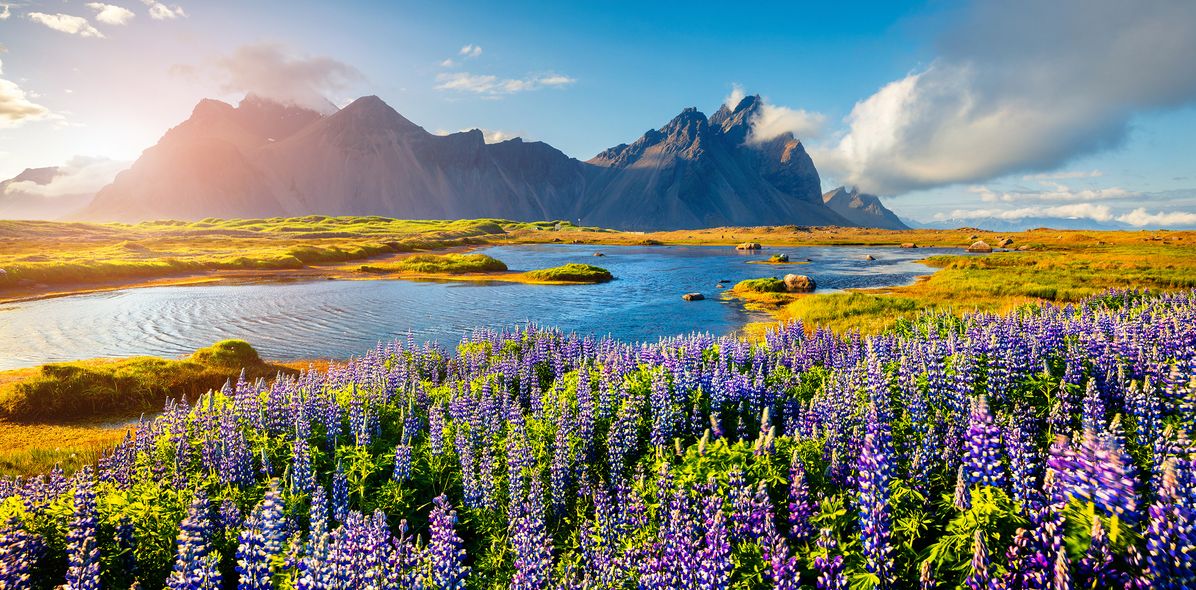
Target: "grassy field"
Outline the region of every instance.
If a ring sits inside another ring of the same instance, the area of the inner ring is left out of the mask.
[[[0,298],[38,295],[65,289],[84,289],[90,285],[120,284],[225,271],[275,272],[300,270],[411,252],[505,241],[510,232],[543,233],[558,226],[574,229],[564,222],[527,223],[488,219],[447,221],[433,220],[400,220],[378,217],[310,217],[251,220],[205,220],[194,222],[147,222],[133,225],[15,221],[0,221]]]
[[[1196,284],[1196,232],[1148,231],[1129,232],[1038,230],[1014,233],[985,232],[977,229],[896,231],[854,228],[784,226],[749,228],[718,228],[645,233],[586,228],[555,221],[529,223],[489,219],[452,221],[312,216],[297,218],[145,222],[136,225],[0,221],[0,301],[123,286],[210,280],[297,276],[343,278],[382,277],[549,282],[565,277],[561,272],[505,273],[493,262],[463,256],[428,256],[425,252],[489,244],[582,243],[601,245],[732,245],[759,241],[766,250],[819,245],[896,247],[901,244],[963,248],[980,239],[994,246],[1007,237],[1021,251],[999,251],[987,256],[932,256],[925,262],[941,270],[912,286],[863,293],[800,295],[770,294],[766,297],[745,289],[729,290],[728,296],[743,296],[753,305],[770,311],[778,318],[872,332],[926,310],[1000,311],[1032,301],[1069,302],[1108,288],[1178,289]],[[788,251],[794,265],[803,262],[799,253]],[[600,274],[580,277],[588,281],[602,278]]]

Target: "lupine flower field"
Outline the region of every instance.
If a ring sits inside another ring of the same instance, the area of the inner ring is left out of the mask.
[[[1109,293],[1070,307],[1029,307],[1008,315],[928,316],[878,337],[841,336],[791,323],[758,343],[696,334],[638,346],[530,327],[513,332],[476,332],[452,352],[394,342],[338,368],[265,383],[240,381],[196,400],[180,400],[140,426],[92,469],[0,482],[0,589],[197,589],[722,588],[1043,588],[1193,588],[1196,579],[1196,293]]]

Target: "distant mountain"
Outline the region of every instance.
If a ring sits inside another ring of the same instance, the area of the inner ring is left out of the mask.
[[[1046,228],[1066,230],[1120,230],[1139,229],[1132,225],[1116,221],[1101,222],[1085,218],[1041,217],[1029,217],[1017,219],[1006,219],[990,217],[981,218],[957,218],[918,223],[912,227],[928,229],[943,229],[974,228],[998,232],[1017,232],[1040,228]]]
[[[898,216],[884,206],[877,196],[860,192],[856,187],[850,190],[844,187],[839,187],[822,195],[822,200],[824,204],[856,226],[897,230],[909,229],[908,225],[903,222]]]
[[[58,167],[27,168],[15,177],[0,182],[0,219],[42,219],[51,220],[63,218],[77,213],[93,198],[93,194],[87,193],[47,196],[27,189],[30,183],[36,186],[47,186],[61,174]]]
[[[401,115],[377,97],[367,96],[328,114],[250,96],[235,107],[213,99],[199,102],[189,119],[174,128],[98,194],[81,216],[89,219],[131,221],[159,218],[248,217],[317,214],[344,215],[383,215],[408,218],[452,218],[571,219],[587,224],[626,229],[669,229],[731,225],[852,225],[851,221],[822,203],[818,173],[800,141],[789,133],[760,143],[751,139],[751,126],[762,105],[759,96],[747,97],[732,108],[724,106],[709,119],[695,109],[687,109],[662,128],[650,131],[633,143],[616,146],[583,163],[546,144],[518,139],[488,145],[478,129],[444,136],[432,134]]]

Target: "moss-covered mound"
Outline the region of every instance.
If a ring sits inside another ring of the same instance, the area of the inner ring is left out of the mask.
[[[451,274],[459,274],[489,272],[502,272],[508,270],[507,265],[501,261],[483,254],[422,254],[408,257],[394,263],[371,265],[364,265],[359,269],[363,272],[386,273]]]
[[[741,291],[767,293],[781,293],[786,292],[786,286],[783,280],[773,277],[768,278],[750,279],[742,281],[735,285],[735,289]]]
[[[541,281],[585,283],[598,283],[610,281],[614,278],[609,271],[603,268],[592,265],[571,263],[556,267],[531,271],[526,274],[534,280]]]
[[[187,398],[193,400],[206,391],[219,388],[228,380],[237,378],[243,368],[248,379],[271,378],[280,373],[295,373],[293,369],[265,363],[248,343],[240,340],[227,340],[199,350],[189,357],[179,360],[145,357],[111,360],[107,359],[48,364],[26,377],[0,380],[0,418],[15,420],[63,420],[125,416],[138,412],[159,410],[167,398]]]

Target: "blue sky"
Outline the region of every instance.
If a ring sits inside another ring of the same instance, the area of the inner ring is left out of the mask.
[[[498,138],[516,135],[547,142],[582,160],[663,124],[688,105],[711,114],[736,88],[762,95],[776,110],[774,124],[800,132],[829,190],[842,182],[880,193],[896,212],[919,219],[978,216],[1076,216],[1148,226],[1196,225],[1196,139],[1196,39],[1196,3],[1179,0],[1148,0],[1138,5],[1109,0],[809,3],[477,2],[231,2],[208,0],[0,1],[0,179],[27,167],[66,164],[78,170],[77,184],[100,182],[185,117],[203,96],[236,101],[248,91],[297,97],[319,92],[338,105],[365,94],[377,94],[404,115],[433,132],[480,127]]]

